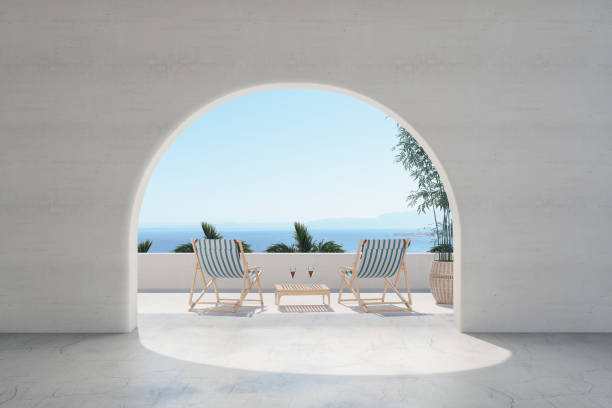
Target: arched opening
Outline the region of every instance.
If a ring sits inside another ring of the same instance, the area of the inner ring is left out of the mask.
[[[383,112],[402,127],[410,132],[427,153],[436,167],[448,196],[450,206],[453,216],[453,225],[455,241],[455,265],[454,294],[455,320],[457,327],[461,328],[461,275],[460,218],[454,194],[444,167],[424,138],[409,123],[394,112],[380,103],[358,93],[346,89],[325,85],[315,84],[288,83],[284,84],[270,84],[252,87],[228,94],[209,103],[186,118],[169,136],[159,148],[150,161],[140,182],[134,201],[130,223],[130,280],[131,320],[134,327],[136,318],[137,266],[137,242],[139,217],[143,198],[150,179],[159,162],[172,143],[191,125],[198,119],[217,107],[229,101],[246,95],[269,90],[287,89],[322,90],[342,94],[357,99]]]

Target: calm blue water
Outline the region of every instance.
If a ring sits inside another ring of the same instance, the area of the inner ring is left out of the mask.
[[[412,240],[408,252],[427,252],[432,245],[432,237],[422,235],[422,231],[391,229],[375,229],[370,230],[310,230],[315,240],[332,240],[342,245],[346,252],[355,252],[360,238],[369,239],[396,238],[408,237]],[[197,238],[202,237],[202,232],[199,226],[190,227],[184,226],[176,227],[140,227],[138,233],[139,242],[148,239],[154,241],[149,252],[161,253],[166,252],[172,252],[177,245],[189,242],[191,238]],[[288,229],[280,231],[254,230],[242,231],[234,230],[228,231],[218,230],[226,239],[240,239],[249,243],[255,252],[264,252],[267,247],[275,243],[282,242],[289,244],[293,243],[293,231]]]

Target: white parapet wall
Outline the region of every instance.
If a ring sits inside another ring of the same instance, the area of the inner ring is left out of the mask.
[[[340,282],[338,271],[339,267],[345,265],[352,265],[355,259],[355,254],[351,253],[335,254],[286,254],[252,253],[246,255],[250,266],[256,265],[262,267],[264,271],[261,279],[264,290],[273,290],[275,284],[286,282],[305,283],[312,282],[323,283],[327,285],[333,290],[337,290]],[[190,288],[194,269],[195,258],[193,254],[156,253],[138,255],[138,288],[143,291],[152,290],[186,290]],[[429,289],[429,270],[435,255],[427,253],[408,253],[406,257],[408,276],[411,288],[415,290]],[[241,279],[218,279],[218,287],[224,289],[241,289]],[[382,284],[380,279],[362,279],[359,287],[366,290],[381,289]],[[313,277],[309,279],[306,266],[315,266],[315,271]],[[297,271],[294,279],[290,278],[289,267],[295,267]]]

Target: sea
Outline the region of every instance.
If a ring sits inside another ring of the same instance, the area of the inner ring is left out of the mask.
[[[421,229],[408,230],[404,229],[319,229],[308,229],[315,240],[334,241],[342,246],[346,252],[355,252],[360,239],[411,238],[411,243],[407,252],[418,253],[427,252],[433,245],[433,238],[428,232]],[[203,234],[199,226],[165,226],[161,227],[138,227],[138,241],[151,240],[153,244],[148,252],[157,253],[163,253],[172,252],[176,246],[189,242],[193,238],[201,238]],[[235,229],[229,230],[218,229],[225,239],[239,239],[250,244],[254,252],[264,252],[268,246],[281,242],[288,244],[293,243],[293,230],[239,230]]]

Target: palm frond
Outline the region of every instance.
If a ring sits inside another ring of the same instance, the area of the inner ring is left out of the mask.
[[[270,246],[266,249],[266,252],[271,253],[288,253],[297,252],[296,248],[293,246],[289,246],[286,244],[282,243],[278,243]]]
[[[244,253],[252,253],[253,251],[251,245],[244,241],[242,241],[242,245]]]
[[[298,222],[294,222],[294,228],[295,230],[294,235],[295,245],[299,252],[313,252],[314,247],[312,235],[309,232],[307,227],[303,224]]]
[[[315,244],[316,249],[315,252],[328,253],[343,253],[345,252],[341,245],[336,243],[333,241],[326,241],[322,240]]]
[[[216,229],[213,225],[206,222],[201,222],[201,227],[203,231],[204,235],[206,239],[222,239],[223,237]]]
[[[193,253],[193,247],[191,243],[186,243],[176,247],[174,250],[175,253]]]
[[[150,240],[146,240],[139,243],[138,244],[138,253],[147,253],[152,245],[152,241]]]
[[[223,235],[217,231],[216,227],[209,223],[205,222],[201,222],[201,227],[203,232],[206,239],[223,239]],[[253,251],[251,245],[244,241],[242,241],[243,249],[245,253],[252,253]]]
[[[344,252],[342,246],[332,241],[325,241],[323,240],[316,242],[304,224],[298,222],[294,222],[294,239],[295,241],[293,245],[288,245],[284,243],[277,243],[267,248],[266,252],[277,253],[297,252],[301,253],[306,252],[306,253],[317,252],[335,253]]]

